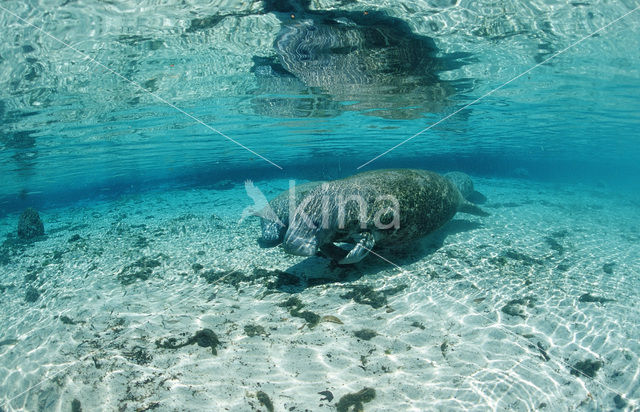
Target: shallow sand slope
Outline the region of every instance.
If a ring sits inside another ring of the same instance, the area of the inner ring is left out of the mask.
[[[367,387],[375,389],[375,398],[364,403],[364,410],[598,410],[640,405],[640,310],[637,305],[640,292],[640,200],[604,188],[559,186],[520,180],[476,180],[476,188],[487,196],[487,218],[458,214],[446,227],[419,242],[394,250],[375,250],[399,268],[373,255],[350,269],[333,268],[323,259],[288,256],[279,248],[258,248],[259,225],[255,217],[237,225],[242,209],[251,203],[240,184],[224,190],[207,189],[155,192],[41,212],[48,234],[45,240],[24,245],[9,236],[0,253],[1,310],[0,315],[0,400],[3,410],[69,410],[75,398],[84,410],[162,411],[213,410],[267,410],[268,397],[275,410],[333,411],[341,397]],[[214,349],[192,344],[172,350],[156,344],[183,343],[201,329],[212,329],[221,343]],[[272,194],[287,188],[287,180],[256,182],[256,186]],[[16,229],[16,214],[0,221],[1,240]],[[24,299],[29,286],[40,292],[34,303]]]

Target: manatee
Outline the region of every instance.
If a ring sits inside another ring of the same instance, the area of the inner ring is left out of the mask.
[[[478,207],[464,199],[457,187],[448,179],[434,172],[414,169],[387,169],[366,172],[342,179],[324,183],[310,190],[298,207],[284,236],[283,247],[287,253],[303,256],[323,255],[341,264],[351,264],[359,262],[376,246],[398,244],[427,235],[444,225],[458,212],[469,213],[481,216],[488,215]],[[346,250],[335,243],[352,244],[352,249]]]
[[[305,0],[264,0],[264,12],[272,13],[281,21],[281,29],[273,43],[274,54],[268,57],[256,56],[251,70],[256,76],[259,96],[251,102],[258,113],[281,117],[317,117],[336,116],[345,111],[358,111],[364,114],[388,118],[420,118],[427,112],[440,112],[451,104],[450,99],[463,84],[439,78],[439,73],[462,67],[466,53],[448,54],[439,49],[432,38],[415,33],[407,22],[380,11],[317,10],[310,8],[310,2]]]
[[[261,236],[258,240],[259,245],[266,248],[270,247],[274,247],[282,243],[289,222],[290,198],[290,190],[285,190],[268,202],[270,203],[265,209],[270,206],[272,213],[260,212],[261,220]],[[301,200],[313,189],[323,182],[309,182],[307,183],[295,186],[295,205],[300,204]],[[277,220],[267,218],[274,215],[277,217]]]
[[[467,200],[474,203],[483,203],[486,201],[486,197],[482,194],[474,190],[473,182],[470,176],[462,172],[457,171],[453,171],[445,174],[443,176],[451,181],[458,189],[463,197]]]

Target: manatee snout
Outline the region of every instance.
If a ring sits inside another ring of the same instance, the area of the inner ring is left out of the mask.
[[[285,235],[283,243],[283,248],[287,253],[300,256],[314,256],[318,249],[318,242],[316,236],[308,231],[293,230],[290,228]]]
[[[259,246],[266,248],[274,247],[280,244],[283,240],[286,231],[286,227],[282,223],[273,221],[268,219],[262,218],[261,221],[261,228],[262,234],[258,241]]]

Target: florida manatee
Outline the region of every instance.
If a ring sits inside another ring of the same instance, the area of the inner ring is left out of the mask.
[[[388,169],[364,172],[347,178],[324,183],[310,190],[301,202],[284,236],[283,247],[287,253],[304,256],[311,256],[320,253],[342,264],[351,264],[359,262],[377,245],[397,244],[426,235],[445,225],[458,211],[483,216],[488,215],[478,207],[466,201],[451,181],[434,172],[414,169]],[[345,243],[354,245],[348,252],[334,243]]]
[[[446,53],[438,48],[433,39],[415,32],[406,21],[378,10],[358,11],[346,11],[334,6],[329,10],[318,10],[319,5],[307,0],[263,0],[264,12],[273,14],[281,22],[281,29],[274,40],[272,56],[255,56],[252,71],[256,76],[257,83],[256,98],[252,100],[253,109],[260,113],[277,117],[318,117],[335,116],[344,111],[357,111],[363,114],[388,118],[420,118],[427,112],[439,113],[451,104],[450,97],[469,86],[465,81],[451,81],[440,78],[439,73],[457,69],[463,66],[468,55],[461,53]]]

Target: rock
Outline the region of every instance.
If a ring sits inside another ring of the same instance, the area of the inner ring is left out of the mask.
[[[18,237],[22,239],[29,240],[39,237],[44,235],[44,226],[42,221],[38,213],[35,209],[31,208],[27,208],[22,214],[19,219],[18,226]]]

